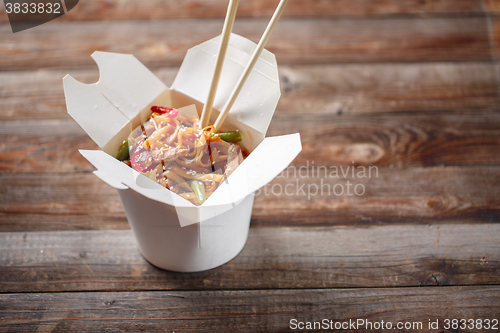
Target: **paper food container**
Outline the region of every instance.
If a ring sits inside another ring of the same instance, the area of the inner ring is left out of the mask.
[[[264,50],[227,118],[222,129],[240,130],[245,137],[241,144],[251,152],[242,163],[201,206],[196,206],[114,158],[123,140],[127,138],[130,132],[148,118],[151,106],[158,105],[176,108],[182,113],[196,112],[200,113],[207,95],[219,46],[220,36],[189,49],[171,88],[169,88],[132,55],[96,52],[92,56],[100,69],[100,80],[93,84],[83,84],[68,75],[63,80],[68,112],[98,145],[102,150],[80,150],[81,154],[97,169],[94,173],[107,184],[117,189],[140,250],[146,259],[155,266],[173,271],[190,272],[206,270],[222,265],[236,256],[243,248],[247,239],[255,191],[264,186],[288,166],[301,150],[300,135],[296,134],[264,138],[280,96],[279,79],[276,61],[273,54]],[[230,94],[257,44],[232,33],[227,52],[211,119],[212,124]]]

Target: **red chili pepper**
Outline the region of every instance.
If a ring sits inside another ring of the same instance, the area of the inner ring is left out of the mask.
[[[152,106],[151,109],[151,111],[164,114],[168,117],[173,118],[177,116],[178,115],[178,111],[176,109],[167,107],[156,106]]]

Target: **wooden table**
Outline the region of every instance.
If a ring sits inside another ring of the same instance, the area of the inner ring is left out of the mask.
[[[494,0],[336,0],[291,0],[267,48],[276,54],[280,67],[282,97],[267,135],[301,132],[304,150],[291,166],[310,177],[284,175],[269,184],[306,186],[345,185],[348,181],[365,189],[362,195],[335,194],[325,195],[262,193],[256,198],[248,243],[240,255],[226,265],[206,272],[183,274],[160,270],[147,263],[138,250],[116,192],[92,175],[93,167],[79,155],[77,148],[93,149],[97,147],[66,113],[61,79],[67,72],[86,83],[97,81],[99,72],[89,56],[94,50],[133,53],[169,85],[187,49],[220,33],[226,1],[177,1],[85,0],[62,19],[12,35],[3,6],[0,17],[0,332],[145,331],[149,332],[296,331],[291,323],[331,320],[333,325],[359,319],[379,322],[423,323],[399,331],[476,332],[483,329],[445,329],[446,319],[500,319],[500,62],[500,1]],[[242,0],[235,32],[257,41],[276,3],[268,1]],[[377,177],[310,175],[316,166],[337,167],[376,167]],[[429,322],[439,321],[439,329],[429,329]]]

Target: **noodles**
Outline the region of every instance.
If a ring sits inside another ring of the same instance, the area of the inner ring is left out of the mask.
[[[197,205],[202,204],[241,163],[248,153],[245,149],[240,147],[239,142],[242,138],[241,134],[236,131],[213,135],[214,126],[210,126],[200,129],[198,117],[182,115],[174,109],[163,107],[152,107],[152,113],[147,121],[133,131],[120,149],[119,156],[123,156],[123,151],[128,145],[129,157],[121,159],[132,168],[186,199]]]

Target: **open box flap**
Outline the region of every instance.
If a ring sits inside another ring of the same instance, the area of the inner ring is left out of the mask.
[[[264,49],[261,55],[229,113],[232,118],[253,128],[265,136],[280,97],[279,77],[275,55]],[[206,101],[216,60],[221,37],[219,36],[189,49],[174,81],[172,88],[202,103]],[[228,99],[257,45],[250,40],[232,33],[229,43],[214,104],[214,109],[221,110]],[[211,119],[213,123],[219,112],[214,112]]]
[[[64,79],[64,88],[68,113],[87,133],[98,146],[102,148],[125,126],[131,121],[113,105],[99,90],[95,84],[86,85],[77,81],[71,76],[67,75]]]
[[[221,202],[236,202],[244,199],[247,195],[256,191],[270,182],[284,170],[295,158],[300,152],[302,148],[299,133],[294,134],[265,138],[259,145],[230,176],[227,180],[223,182],[204,204],[204,207],[209,207],[217,204]]]
[[[151,199],[168,204],[173,205],[174,201],[172,197],[172,192],[168,191],[162,186],[136,171],[103,151],[95,150],[80,150],[80,153],[93,165],[97,168],[98,176],[109,185],[117,189],[123,189],[123,185],[134,190]],[[181,198],[180,199],[184,200],[186,205],[193,206],[190,202]]]
[[[109,153],[109,144],[125,127],[131,127],[130,123],[156,98],[168,88],[139,61],[133,55],[101,52],[95,52],[92,56],[99,68],[100,74],[99,82],[92,84],[84,84],[67,75],[63,80],[67,109],[69,113],[98,145],[102,149]]]
[[[103,52],[95,52],[92,56],[99,68],[100,72],[100,78],[96,85],[107,99],[128,118],[132,119],[137,116],[139,112],[145,108],[158,96],[167,89],[167,86],[160,80],[145,66],[136,58],[132,55]]]

